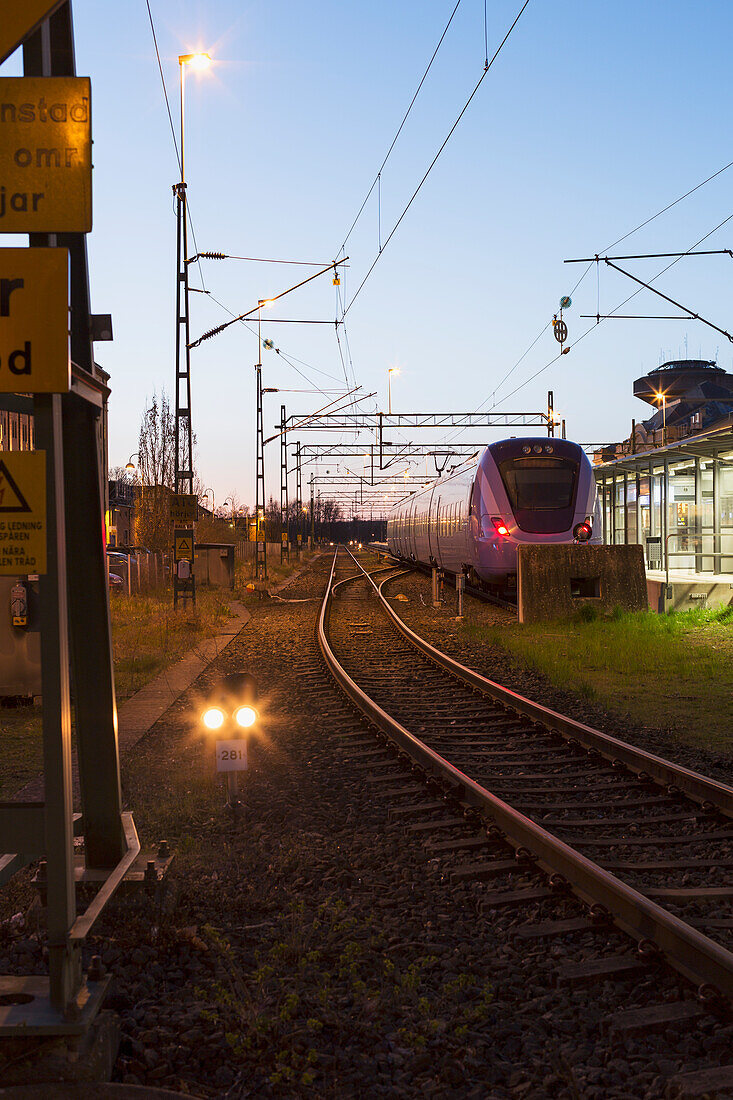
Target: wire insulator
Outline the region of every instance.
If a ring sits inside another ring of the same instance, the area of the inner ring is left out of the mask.
[[[229,257],[225,254],[220,252],[202,252],[198,255],[202,258],[217,260],[222,260]]]
[[[224,330],[227,326],[227,324],[223,324],[205,333],[199,338],[199,342],[202,342],[211,338],[219,333]]]

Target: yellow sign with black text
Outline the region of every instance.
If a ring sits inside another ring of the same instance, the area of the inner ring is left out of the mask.
[[[20,44],[34,32],[45,19],[61,6],[63,0],[2,0],[2,21],[0,25],[0,62],[5,60]]]
[[[44,574],[47,568],[46,464],[46,451],[2,451],[0,455],[0,576]]]
[[[68,324],[68,250],[59,248],[0,248],[0,393],[67,393],[70,386],[70,366]]]
[[[87,77],[0,77],[0,232],[90,232],[92,227],[91,84]]]
[[[169,501],[169,506],[170,518],[173,523],[192,523],[196,521],[198,504],[197,496],[193,494],[171,494]]]
[[[193,562],[194,558],[194,534],[192,530],[174,530],[174,561],[177,562],[184,560]]]

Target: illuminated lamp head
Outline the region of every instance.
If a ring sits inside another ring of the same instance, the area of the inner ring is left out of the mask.
[[[592,525],[587,521],[583,521],[576,524],[573,530],[574,537],[577,542],[586,542],[592,537]]]
[[[496,533],[503,537],[508,537],[510,533],[508,528],[501,517],[497,516],[492,516],[491,521]]]
[[[206,728],[210,730],[216,730],[221,728],[225,722],[226,716],[223,710],[219,707],[215,706],[211,706],[204,711],[201,717],[203,723]]]

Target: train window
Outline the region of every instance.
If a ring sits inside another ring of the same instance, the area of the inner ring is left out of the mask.
[[[578,467],[578,462],[571,459],[513,458],[500,463],[499,470],[513,510],[552,510],[569,508],[572,504]]]

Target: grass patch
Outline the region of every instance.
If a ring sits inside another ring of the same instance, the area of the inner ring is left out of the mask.
[[[129,596],[116,594],[111,599],[111,613],[115,680],[118,705],[132,695],[163,670],[195,649],[197,644],[219,633],[230,614],[231,592],[220,588],[201,587],[197,592],[196,609],[173,611],[171,591],[163,589],[148,595]],[[42,707],[36,706],[0,709],[0,798],[8,797],[42,771]]]
[[[467,635],[501,646],[523,662],[545,674],[554,684],[601,703],[610,710],[625,712],[640,724],[672,729],[690,743],[729,752],[733,750],[733,608],[699,609],[663,616],[650,612],[626,613],[617,608],[609,617],[578,615],[573,620],[520,625],[514,630],[496,627],[465,626]]]
[[[230,614],[231,593],[223,588],[201,586],[196,592],[196,607],[173,609],[171,593],[165,589],[150,595],[115,595],[111,601],[111,611],[116,690],[118,703],[131,696],[164,669],[177,661],[195,648],[196,644],[219,633]]]
[[[42,756],[41,719],[40,707],[24,706],[15,708],[3,708],[0,712],[0,722],[2,729],[2,752],[0,756],[0,798],[7,798],[42,770],[43,763]]]

